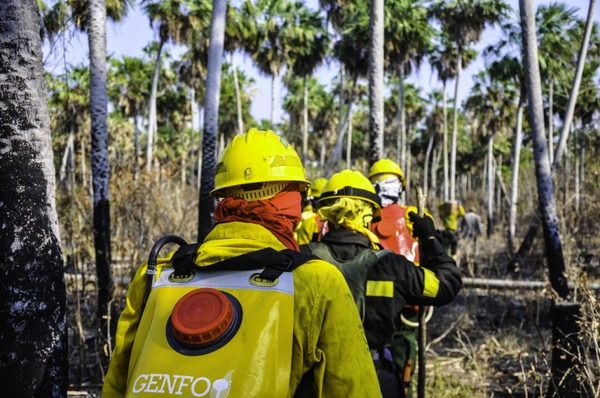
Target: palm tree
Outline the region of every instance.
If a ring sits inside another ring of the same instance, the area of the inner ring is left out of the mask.
[[[397,120],[396,159],[401,166],[402,170],[406,170],[407,165],[406,158],[407,141],[406,137],[404,81],[406,75],[410,73],[412,69],[418,67],[424,55],[430,51],[435,32],[430,24],[428,11],[421,0],[395,0],[386,2],[386,14],[385,45],[386,61],[389,69],[393,70],[398,75],[398,95]]]
[[[292,12],[294,9],[288,0],[258,0],[254,3],[250,0],[245,0],[240,10],[244,24],[243,28],[247,35],[243,48],[248,52],[261,72],[271,77],[271,113],[270,120],[272,126],[277,120],[277,110],[276,105],[278,92],[276,88],[276,84],[282,69],[288,63],[289,39],[290,28],[294,28]]]
[[[115,59],[111,60],[112,67],[109,72],[109,97],[111,101],[124,116],[132,119],[134,130],[134,167],[135,179],[137,180],[140,169],[139,161],[140,155],[139,132],[140,118],[146,105],[151,83],[149,76],[151,72],[149,65],[140,58],[124,56],[121,60]]]
[[[98,284],[98,302],[97,315],[100,322],[102,336],[108,336],[108,324],[106,315],[113,291],[113,286],[110,269],[111,258],[110,227],[109,179],[110,171],[108,148],[108,133],[107,118],[108,106],[107,83],[106,46],[106,8],[104,0],[90,0],[89,4],[88,35],[88,40],[90,52],[90,106],[92,133],[91,166],[94,197],[93,204],[93,217],[97,280]]]
[[[564,4],[554,3],[546,6],[540,6],[536,12],[536,29],[539,45],[539,53],[540,70],[543,81],[547,82],[548,88],[548,141],[550,162],[553,163],[554,147],[554,90],[566,84],[567,71],[571,68],[571,57],[573,42],[572,33],[575,21],[576,9],[568,7]],[[520,28],[516,26],[516,31]]]
[[[146,151],[146,173],[150,173],[152,164],[154,140],[157,129],[157,115],[156,106],[159,74],[161,62],[161,58],[164,45],[170,40],[177,41],[181,39],[182,33],[184,0],[142,0],[141,2],[152,26],[156,25],[159,37],[155,63],[152,78],[151,89],[149,101],[147,142]]]
[[[456,150],[458,122],[458,88],[460,84],[460,72],[462,68],[462,51],[472,43],[479,41],[483,29],[487,26],[501,21],[509,8],[502,0],[479,0],[474,2],[465,0],[451,0],[446,2],[439,1],[435,2],[435,12],[442,24],[443,30],[447,32],[450,38],[456,45],[456,51],[455,56],[457,65],[456,72],[454,100],[453,126],[451,143],[450,176],[450,188],[449,197],[450,201],[455,201],[456,161]]]
[[[448,80],[455,77],[457,73],[456,51],[454,43],[451,42],[447,34],[442,32],[439,42],[429,57],[431,66],[437,73],[439,78],[442,82],[442,110],[443,114],[442,121],[442,142],[443,172],[443,191],[442,195],[443,201],[449,201],[449,178],[448,143],[447,112],[447,94],[446,87]],[[462,54],[461,64],[466,65],[472,61],[476,56],[477,52],[470,48],[464,48]]]
[[[564,117],[562,129],[558,146],[554,158],[553,167],[560,164],[561,158],[564,151],[570,128],[581,81],[584,69],[586,56],[593,25],[594,12],[596,0],[590,0],[589,5],[585,28],[585,31],[578,57],[577,66],[571,89],[567,111]]]
[[[329,44],[329,39],[324,21],[319,12],[314,12],[309,10],[300,3],[294,3],[294,8],[291,15],[294,19],[294,26],[290,28],[289,39],[289,49],[288,53],[290,60],[290,68],[292,73],[296,76],[302,78],[303,83],[302,154],[303,160],[306,161],[308,152],[308,109],[309,95],[307,81],[308,76],[312,74],[316,68],[323,60],[327,52]]]
[[[369,138],[370,145],[369,158],[369,162],[372,164],[383,157],[384,109],[384,94],[383,90],[384,76],[384,0],[371,0],[369,46]]]
[[[198,241],[202,242],[212,227],[212,214],[214,210],[214,200],[210,194],[214,186],[214,178],[216,162],[216,139],[218,132],[219,99],[221,83],[222,62],[224,46],[227,0],[216,0],[213,2],[210,35],[210,42],[208,50],[208,62],[204,108],[204,126],[202,142],[202,178],[200,187]]]
[[[337,40],[334,45],[334,55],[340,61],[339,94],[340,100],[336,143],[333,152],[328,161],[328,167],[333,168],[341,157],[345,133],[350,123],[353,105],[357,94],[357,81],[359,77],[364,77],[368,75],[369,53],[369,10],[367,1],[344,4],[344,12],[339,15],[342,19],[335,23],[343,27]],[[347,73],[348,79],[344,78]]]
[[[0,3],[0,16],[3,26],[0,36],[0,68],[3,72],[2,101],[3,110],[0,114],[0,136],[2,144],[0,159],[0,201],[2,205],[3,222],[0,228],[0,251],[7,257],[2,266],[2,279],[0,283],[0,377],[3,395],[13,397],[66,397],[68,381],[66,303],[62,256],[55,199],[55,176],[48,109],[42,62],[42,45],[39,34],[40,18],[39,8],[34,0],[9,0]]]
[[[553,184],[544,131],[543,112],[541,93],[541,85],[538,62],[538,54],[535,25],[535,19],[532,1],[528,0],[520,0],[520,9],[524,51],[525,78],[527,85],[527,93],[529,102],[528,111],[529,122],[532,129],[533,146],[539,205],[541,213],[550,280],[555,291],[563,298],[568,297],[569,291],[565,271],[565,267],[555,202]]]

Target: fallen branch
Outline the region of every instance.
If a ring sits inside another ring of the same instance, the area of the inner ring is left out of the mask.
[[[462,279],[464,287],[479,288],[513,289],[542,289],[550,287],[550,283],[546,281],[530,281],[512,280],[494,279],[472,278],[464,277]],[[600,291],[600,284],[588,284],[587,288],[591,290]]]

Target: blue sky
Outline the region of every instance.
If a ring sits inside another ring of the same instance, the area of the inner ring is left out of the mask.
[[[134,56],[143,56],[143,49],[151,40],[155,40],[157,36],[149,26],[148,18],[144,15],[138,5],[120,24],[109,23],[107,29],[107,50],[110,55],[118,57],[123,55]],[[254,100],[252,105],[251,112],[256,119],[270,119],[270,102],[271,98],[270,78],[259,73],[248,57],[238,54],[235,61],[247,74],[255,80],[253,91]],[[87,36],[80,34],[75,34],[70,38],[65,39],[66,57],[67,63],[71,65],[88,64]],[[408,80],[421,87],[423,95],[441,87],[428,65],[424,63],[420,70],[412,74]],[[465,69],[461,76],[461,85],[459,89],[459,98],[463,99],[467,96],[472,84],[472,76],[483,68],[483,57],[479,57]],[[49,71],[57,73],[63,69],[62,47],[64,43],[58,43],[52,51],[46,46],[44,46],[46,67]],[[314,75],[324,84],[328,85],[337,74],[338,68],[336,62],[320,66]],[[481,41],[476,45],[476,49],[480,51],[488,45],[497,41],[502,34],[497,28],[489,28],[484,31]],[[588,0],[563,1],[570,6],[579,9],[578,14],[581,19],[586,17],[588,6]],[[518,10],[518,0],[507,0],[513,10]],[[594,22],[600,21],[600,10],[596,6]],[[448,96],[453,96],[453,81],[448,84]],[[310,0],[306,2],[310,8],[315,8],[318,1]],[[556,1],[539,0],[536,5],[552,3]],[[279,83],[281,101],[285,93],[283,87]],[[181,52],[176,49],[171,48],[172,55],[176,56]],[[282,117],[282,110],[277,113]]]

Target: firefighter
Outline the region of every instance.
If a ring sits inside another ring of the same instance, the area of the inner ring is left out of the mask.
[[[380,200],[369,180],[358,171],[344,170],[333,175],[324,188],[318,203],[318,212],[328,224],[329,229],[320,242],[314,242],[302,247],[304,252],[313,254],[337,266],[345,277],[352,292],[365,329],[367,339],[377,371],[383,397],[402,397],[402,384],[392,354],[392,345],[397,323],[404,305],[443,305],[448,303],[456,296],[462,285],[460,274],[453,259],[445,253],[431,217],[420,217],[415,213],[410,213],[409,217],[413,224],[413,235],[419,240],[421,253],[421,267],[417,266],[405,257],[388,250],[382,250],[378,238],[370,229],[371,222],[380,212]]]
[[[456,255],[457,251],[459,236],[458,231],[459,221],[465,214],[465,210],[460,201],[447,201],[449,202],[444,202],[438,206],[439,214],[444,226],[443,237],[445,247],[448,248],[451,255]]]
[[[305,206],[303,208],[301,221],[295,231],[295,235],[297,240],[300,245],[319,240],[323,229],[323,224],[316,210],[316,202],[320,197],[322,190],[326,183],[327,179],[320,177],[315,179],[309,190],[307,197]]]
[[[419,264],[419,254],[418,243],[412,235],[412,224],[409,218],[409,213],[417,213],[417,208],[413,206],[408,206],[401,203],[402,194],[406,188],[404,175],[399,165],[390,159],[380,159],[373,164],[369,173],[369,178],[382,203],[381,219],[371,225],[371,229],[378,237],[383,248],[390,250],[405,257],[416,264]],[[395,331],[391,348],[395,365],[402,383],[402,397],[410,398],[413,394],[413,382],[417,353],[417,331],[415,325],[418,325],[418,306],[405,306],[402,311],[403,317],[395,320]]]
[[[236,136],[224,151],[216,168],[214,196],[220,198],[215,213],[215,225],[202,244],[184,245],[164,259],[142,265],[132,281],[117,329],[115,347],[103,388],[103,397],[147,397],[170,396],[231,398],[242,397],[377,397],[381,395],[362,326],[350,291],[342,275],[332,264],[301,254],[293,233],[301,215],[301,194],[308,186],[303,166],[295,150],[282,138],[271,131],[251,130],[245,134]],[[149,295],[145,296],[146,281],[151,281]],[[150,279],[143,279],[148,268]]]

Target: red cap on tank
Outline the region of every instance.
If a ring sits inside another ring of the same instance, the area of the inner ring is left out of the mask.
[[[171,321],[173,328],[173,334],[180,342],[190,345],[202,345],[213,342],[221,336],[227,331],[234,319],[234,309],[233,305],[226,295],[216,289],[208,288],[201,288],[191,291],[184,296],[176,303],[171,316]]]

